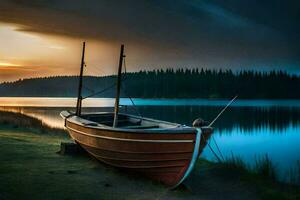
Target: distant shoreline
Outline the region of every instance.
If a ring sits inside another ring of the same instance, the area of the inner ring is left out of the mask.
[[[219,99],[230,99],[237,95],[242,99],[300,99],[300,93],[298,91],[300,87],[300,76],[291,75],[281,71],[274,71],[267,73],[248,71],[242,71],[234,74],[231,70],[219,71],[204,69],[196,69],[192,70],[184,69],[175,70],[171,69],[161,70],[133,72],[124,74],[122,82],[121,97],[166,99],[192,99],[196,98]],[[0,96],[7,97],[76,97],[78,89],[78,76],[58,76],[56,77],[49,77],[25,79],[13,82],[0,83]],[[83,87],[82,94],[83,98],[88,97],[115,97],[115,92],[116,76],[95,77],[91,76],[83,76]]]

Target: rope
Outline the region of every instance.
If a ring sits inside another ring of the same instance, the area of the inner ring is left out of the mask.
[[[212,138],[216,147],[217,147],[217,149],[223,161],[225,160],[221,151],[220,150],[220,149],[214,137],[212,135]]]
[[[98,95],[116,86],[116,83],[109,85],[108,87],[96,92],[93,92],[95,91],[85,86],[82,87],[84,87],[90,91],[92,91],[92,94],[86,96],[81,99],[83,100],[89,98],[93,96]],[[143,117],[139,111],[139,110],[135,104],[133,100],[128,94],[125,89],[124,86],[123,87],[121,83],[121,86],[124,91],[126,95],[130,100],[133,106],[133,107],[137,113],[141,118],[142,119]],[[127,71],[126,61],[125,57],[126,59],[125,55],[123,61],[125,77],[122,81],[122,83],[125,81],[127,80],[127,75],[126,77]],[[98,71],[96,70],[102,71],[99,69],[94,68],[91,70]],[[86,63],[85,66],[86,68]]]
[[[87,96],[82,98],[83,99],[84,99],[97,95],[102,93],[116,86],[116,83],[114,83],[112,84],[106,88],[103,89],[99,91],[93,93]],[[122,79],[122,82],[125,82],[127,80],[127,76],[126,78]]]
[[[210,145],[210,141],[208,144],[209,147],[212,152],[217,158],[219,161],[220,162],[223,160],[225,160],[221,151],[214,137],[212,135],[212,139],[222,159],[222,160],[218,156],[215,152]],[[231,99],[231,100],[221,111],[216,117],[208,126],[209,127],[211,127],[215,122],[222,114],[233,102],[238,96],[237,94],[235,97]]]
[[[214,137],[212,135],[212,139],[216,147],[219,154],[220,154],[221,158],[217,155],[217,154],[213,149],[210,144],[210,140],[208,143],[208,147],[209,147],[211,151],[220,163],[221,162],[225,160],[221,151]],[[222,114],[233,102],[238,96],[237,94],[221,111],[216,117],[208,126],[209,127],[211,127],[215,122]]]
[[[222,159],[218,156],[209,143],[208,142],[208,146],[211,151],[220,163],[222,163]]]
[[[128,96],[128,97],[130,100],[133,106],[133,107],[137,113],[140,117],[141,119],[141,121],[143,117],[139,111],[139,110],[135,104],[133,100],[127,93],[125,88],[124,87],[123,88],[121,84],[122,89],[123,89],[126,96]]]
[[[207,144],[210,150],[211,151],[218,161],[219,162],[220,162],[221,164],[222,160],[213,149],[210,144],[210,139]],[[205,141],[207,140],[207,137],[206,139],[203,133],[202,136]]]
[[[114,83],[112,84],[106,88],[103,89],[99,91],[95,92],[92,90],[88,88],[91,91],[93,91],[93,93],[82,98],[82,100],[92,97],[96,95],[98,95],[116,86],[116,83]],[[123,63],[125,71],[125,75],[127,73],[126,70],[126,66],[125,57],[124,55]],[[98,71],[102,72],[102,70],[94,68],[89,68],[95,71],[100,70]],[[122,82],[126,81],[127,79],[127,78],[126,76],[123,80],[122,78]],[[133,104],[134,106],[133,100],[129,97],[131,101]]]
[[[110,87],[104,88],[104,89],[97,92],[95,92],[89,95],[82,98],[82,100],[83,100],[90,97],[100,94],[114,87],[115,87],[116,83],[113,84],[109,86]]]
[[[94,91],[95,90],[91,89],[88,87],[84,85],[83,84],[83,88],[84,88],[93,93]]]
[[[121,86],[123,90],[124,90],[125,94],[130,100],[133,106],[133,107],[137,113],[141,118],[141,121],[143,117],[140,112],[138,108],[135,104],[133,100],[128,94],[126,90],[123,86],[122,84]],[[126,77],[127,71],[126,62],[126,58],[125,56],[123,60],[124,70],[125,76],[125,80],[127,80],[127,75]]]

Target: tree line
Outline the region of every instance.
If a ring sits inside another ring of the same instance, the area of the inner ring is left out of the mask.
[[[300,76],[289,74],[283,71],[275,71],[265,72],[245,70],[238,72],[234,72],[230,70],[190,69],[181,69],[176,70],[172,69],[131,72],[122,75],[122,97],[149,98],[230,98],[237,94],[241,99],[300,99]],[[0,84],[0,96],[28,96],[51,97],[77,97],[78,76],[57,76],[55,77],[49,77],[25,79],[12,82],[7,82]],[[114,85],[116,81],[116,75],[99,77],[91,76],[85,76],[83,80],[83,96],[89,95],[98,91],[105,90],[104,92],[97,95],[94,97],[115,97],[115,90]]]

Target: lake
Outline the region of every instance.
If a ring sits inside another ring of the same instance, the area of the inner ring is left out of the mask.
[[[224,157],[229,157],[233,155],[239,156],[249,164],[254,164],[256,159],[266,155],[274,162],[283,180],[291,168],[295,167],[300,158],[300,100],[236,100],[214,124],[215,130],[214,137]],[[137,107],[133,107],[130,99],[121,99],[121,111],[136,114],[140,113],[143,117],[149,117],[189,125],[197,118],[200,117],[208,121],[212,121],[222,109],[230,100],[183,99],[132,99]],[[22,113],[40,119],[45,123],[54,127],[63,127],[63,121],[59,115],[60,111],[64,109],[73,110],[76,103],[76,98],[16,98],[0,98],[0,108],[3,110]],[[84,111],[113,111],[114,99],[108,98],[93,98],[83,101]],[[201,156],[211,160],[217,160],[207,147]],[[211,146],[216,150],[216,147],[212,141]]]

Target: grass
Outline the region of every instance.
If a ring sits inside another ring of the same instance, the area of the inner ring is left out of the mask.
[[[261,157],[256,158],[254,166],[247,165],[243,160],[243,159],[237,156],[232,156],[228,158],[222,163],[223,167],[227,168],[227,169],[236,171],[240,173],[248,173],[257,175],[265,179],[275,181],[279,181],[275,165],[272,162],[269,158],[268,155]]]
[[[290,169],[288,176],[288,180],[289,182],[295,184],[299,184],[300,186],[300,161],[297,161],[296,165],[295,167]]]
[[[62,130],[52,128],[33,118],[19,114],[6,112],[0,112],[0,199],[46,199],[124,199],[151,199],[164,198],[166,195],[175,200],[180,193],[170,193],[165,187],[138,176],[128,174],[102,164],[85,154],[81,155],[61,155],[57,153],[60,149],[60,142],[70,142],[68,135]]]
[[[299,161],[296,168],[290,174],[290,178],[295,181],[288,183],[281,182],[278,178],[278,174],[275,166],[272,162],[267,155],[256,159],[254,166],[247,165],[240,157],[231,155],[233,156],[227,159],[223,163],[217,164],[228,173],[235,173],[242,181],[252,185],[254,185],[262,199],[271,200],[282,200],[286,199],[289,200],[293,200],[300,199],[300,188],[298,184],[300,183],[295,180],[299,180],[300,165]]]
[[[275,165],[272,162],[269,158],[268,155],[264,155],[266,156],[260,158],[256,158],[255,165],[252,171],[262,177],[263,177],[268,180],[275,181],[279,181],[278,178],[278,176]]]
[[[63,130],[52,128],[44,124],[40,120],[20,114],[0,111],[0,199],[105,199],[216,199],[220,199],[227,191],[227,197],[237,193],[243,197],[243,192],[249,192],[249,188],[254,188],[260,199],[275,199],[281,200],[285,199],[292,200],[300,199],[300,193],[299,186],[292,184],[287,184],[278,182],[277,178],[276,168],[267,156],[257,159],[254,167],[251,167],[244,163],[241,158],[234,156],[228,159],[223,163],[217,164],[202,159],[197,164],[192,176],[187,182],[187,187],[193,189],[185,191],[180,190],[170,191],[161,185],[148,180],[133,174],[128,174],[102,164],[92,159],[86,155],[79,155],[73,156],[67,155],[63,156],[57,153],[60,149],[60,143],[70,141]],[[295,182],[300,179],[300,161],[295,169],[290,171],[290,177]],[[210,170],[217,170],[219,173],[209,173],[198,169],[205,169]],[[235,182],[232,183],[232,179],[237,179],[237,188]],[[217,194],[215,188],[220,188]],[[203,177],[200,173],[206,173]],[[229,182],[232,185],[228,188]]]
[[[153,196],[162,195],[165,189],[161,186],[146,180],[139,180],[139,177],[130,176],[115,169],[104,165],[86,155],[78,155],[74,156],[57,154],[60,148],[60,142],[68,142],[67,137],[39,134],[17,129],[0,129],[0,150],[1,154],[0,159],[0,199],[82,199],[137,199],[144,194],[146,200]]]
[[[33,117],[32,117],[18,113],[4,111],[0,111],[0,126],[4,128],[11,128],[15,129],[18,128],[24,130],[30,131],[35,133],[56,135],[57,134],[62,135],[66,135],[66,131],[62,129],[56,128],[51,127],[46,124],[45,124],[40,120]]]

